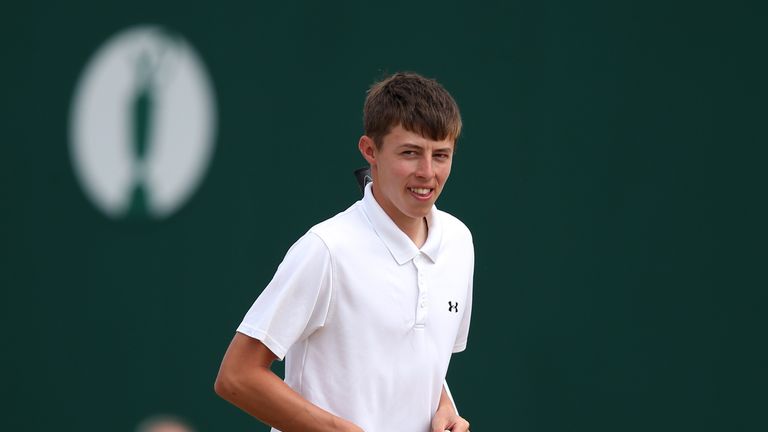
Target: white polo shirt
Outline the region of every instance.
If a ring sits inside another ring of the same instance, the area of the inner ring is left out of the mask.
[[[353,422],[368,432],[429,432],[432,417],[438,405],[451,354],[465,349],[471,313],[474,254],[471,232],[458,219],[434,207],[428,217],[428,238],[420,250],[394,223],[374,199],[369,184],[362,199],[343,212],[313,227],[291,247],[271,281],[249,310],[237,331],[261,341],[278,357],[286,360],[285,382],[309,401],[334,414]]]

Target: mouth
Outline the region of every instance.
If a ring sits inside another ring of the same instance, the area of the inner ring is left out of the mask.
[[[417,198],[422,200],[431,198],[434,192],[434,188],[411,187],[407,187],[408,191]]]

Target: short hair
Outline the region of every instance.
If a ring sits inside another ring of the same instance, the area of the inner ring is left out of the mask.
[[[364,106],[363,120],[365,134],[373,140],[377,148],[381,146],[383,137],[400,124],[405,129],[435,141],[450,139],[457,142],[463,125],[458,107],[452,96],[436,80],[427,78],[412,72],[399,72],[373,84],[368,91]]]

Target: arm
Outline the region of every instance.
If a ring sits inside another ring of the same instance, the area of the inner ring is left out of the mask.
[[[443,386],[440,401],[436,412],[432,420],[432,432],[442,432],[447,430],[453,432],[469,432],[469,424],[466,420],[459,416],[446,390],[445,386]]]
[[[270,369],[271,363],[277,358],[262,342],[237,332],[223,359],[214,387],[218,395],[265,423],[285,432],[300,431],[319,432],[328,431],[363,432],[359,427],[314,405],[293,390]]]

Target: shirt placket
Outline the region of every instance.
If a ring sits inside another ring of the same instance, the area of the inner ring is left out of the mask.
[[[417,283],[418,293],[416,307],[416,311],[415,328],[424,328],[426,324],[429,309],[428,288],[426,278],[426,262],[425,258],[422,254],[418,254],[413,260],[414,265],[417,273]]]

